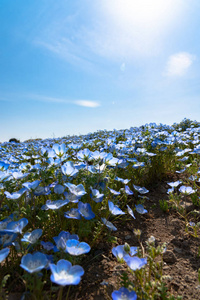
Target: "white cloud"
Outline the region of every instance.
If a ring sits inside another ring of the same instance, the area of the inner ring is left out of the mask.
[[[181,76],[185,75],[195,59],[195,56],[190,54],[186,52],[179,52],[181,53],[177,53],[170,56],[167,63],[165,73],[164,71],[164,75],[171,77],[172,76]]]
[[[76,103],[75,104],[79,105],[80,106],[89,107],[94,108],[100,106],[100,105],[99,103],[95,101],[83,100],[78,100],[74,102]]]
[[[89,100],[70,100],[62,98],[52,97],[42,95],[34,94],[30,94],[28,95],[24,95],[24,98],[28,98],[29,99],[43,102],[54,103],[72,104],[80,106],[88,107],[93,108],[99,107],[100,105],[100,103],[95,101]]]

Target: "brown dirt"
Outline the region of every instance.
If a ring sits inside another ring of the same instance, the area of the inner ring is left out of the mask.
[[[184,222],[176,212],[171,209],[169,213],[165,213],[160,209],[159,202],[160,199],[168,199],[166,192],[169,187],[166,183],[178,179],[172,178],[164,182],[159,184],[155,187],[151,188],[149,194],[149,200],[145,201],[145,206],[148,210],[148,214],[142,215],[137,215],[136,220],[132,219],[124,224],[123,219],[112,222],[119,229],[111,235],[117,236],[119,245],[128,242],[130,246],[139,246],[137,239],[133,232],[133,229],[140,229],[142,232],[141,239],[143,243],[152,235],[156,238],[156,243],[159,244],[167,243],[167,252],[173,256],[170,263],[167,258],[164,264],[164,275],[168,275],[168,279],[167,283],[168,289],[175,296],[179,295],[186,299],[195,300],[200,299],[200,286],[198,280],[198,270],[200,267],[200,258],[198,254],[200,243],[200,239],[192,236],[186,233]],[[73,288],[70,299],[85,300],[103,300],[111,299],[111,293],[115,290],[120,288],[119,281],[120,274],[126,266],[125,264],[119,264],[116,258],[112,255],[111,248],[117,245],[104,242],[100,242],[94,252],[87,256],[82,265],[84,267],[85,273],[80,284],[77,288]]]

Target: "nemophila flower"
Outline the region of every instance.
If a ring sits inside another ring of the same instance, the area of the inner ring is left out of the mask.
[[[192,181],[193,181],[197,180],[197,176],[195,175],[191,175],[188,179]]]
[[[125,193],[128,195],[133,195],[133,193],[130,189],[128,185],[125,185]]]
[[[7,199],[12,199],[12,200],[20,198],[26,191],[28,189],[25,188],[20,189],[18,192],[13,192],[12,194],[7,191],[4,192],[5,196],[6,194]]]
[[[183,168],[185,169],[174,171],[179,174],[183,173],[186,169],[187,168]]]
[[[79,242],[78,240],[72,239],[68,239],[66,243],[66,252],[67,252],[72,255],[78,256],[79,255],[84,254],[89,252],[91,248],[90,247],[87,243],[83,242]]]
[[[9,231],[14,232],[18,233],[16,232],[22,233],[23,228],[28,224],[28,220],[27,218],[23,218],[17,221],[12,221],[7,224],[6,230]]]
[[[22,237],[21,241],[27,242],[31,244],[32,244],[36,243],[42,234],[43,230],[41,229],[36,229],[31,232],[28,232],[24,234],[23,239]]]
[[[124,179],[117,177],[115,177],[115,180],[122,182],[124,184],[129,184],[127,183],[131,180],[129,179]]]
[[[57,265],[53,264],[49,264],[50,270],[51,268],[52,275],[50,276],[50,280],[55,283],[62,286],[71,285],[76,285],[80,283],[81,277],[84,273],[84,269],[80,266],[78,265],[72,266],[72,265],[69,261],[62,259],[57,262]]]
[[[78,203],[80,198],[80,197],[75,195],[70,192],[68,193],[69,192],[64,192],[64,195],[67,201],[68,200],[70,202],[74,203]]]
[[[110,212],[114,215],[122,215],[126,213],[124,212],[116,205],[114,205],[114,203],[110,201],[108,201],[108,204]]]
[[[64,193],[65,187],[59,184],[56,184],[54,188],[54,192],[57,194],[61,194]]]
[[[167,194],[173,193],[174,192],[174,188],[172,186],[172,188],[167,190]]]
[[[93,212],[90,204],[88,203],[84,203],[80,201],[79,200],[78,207],[79,211],[82,216],[87,220],[89,220],[95,217],[95,216],[94,212]]]
[[[115,231],[118,229],[109,221],[104,218],[101,218],[102,221],[104,225],[107,225],[105,226],[109,228],[108,229],[112,231],[112,230]]]
[[[9,178],[11,175],[11,173],[7,171],[0,171],[0,181],[2,181]]]
[[[126,243],[125,245],[119,245],[115,247],[112,248],[112,252],[115,257],[120,259],[124,259],[125,256],[129,254],[129,255],[133,256],[134,255],[137,253],[137,247],[132,247],[128,246],[128,252],[126,248]]]
[[[79,219],[79,220],[81,219],[81,215],[79,211],[79,209],[73,208],[72,207],[69,211],[65,212],[64,216],[69,219]]]
[[[141,194],[145,194],[149,192],[150,191],[145,188],[146,187],[141,187],[133,184],[134,189]]]
[[[139,205],[135,205],[136,209],[137,212],[141,214],[144,214],[148,212],[146,209],[145,210],[142,204],[137,204]]]
[[[66,249],[66,243],[68,239],[72,239],[79,240],[79,239],[78,235],[74,234],[70,234],[70,233],[65,231],[61,231],[58,236],[54,237],[53,238],[56,244],[57,249],[60,250],[65,251]],[[55,248],[54,250],[56,250]]]
[[[9,248],[5,248],[1,250],[0,251],[0,263],[7,257],[10,251],[10,249]]]
[[[23,173],[19,171],[18,172],[14,171],[16,172],[12,172],[11,175],[15,178],[13,179],[17,179],[16,180],[24,178],[30,174],[28,173]]]
[[[113,293],[112,291],[112,295],[111,295],[113,300],[135,300],[137,299],[137,295],[135,291],[130,291],[126,288],[125,287],[121,287],[118,291],[116,289]]]
[[[116,195],[120,195],[120,192],[118,192],[115,190],[108,187],[108,188],[112,194]]]
[[[48,195],[52,192],[51,191],[48,185],[47,187],[38,186],[34,191],[34,195],[38,196],[43,195]]]
[[[54,250],[54,246],[55,247],[53,243],[49,242],[47,242],[41,241],[41,244],[44,249],[48,251],[52,250],[53,248]]]
[[[0,243],[3,247],[7,247],[11,245],[12,245],[12,244],[15,240],[17,237],[17,233],[11,232],[12,231],[1,230],[0,233]]]
[[[87,165],[87,169],[90,173],[94,174],[98,172],[96,171],[98,171],[96,167],[92,165],[89,165],[88,167]]]
[[[39,180],[35,180],[37,181],[30,182],[26,182],[22,184],[23,186],[29,190],[35,190],[37,188],[41,181]]]
[[[82,150],[80,150],[77,154],[78,161],[79,160],[84,161],[88,161],[92,154],[90,150],[86,148]]]
[[[79,172],[74,166],[73,162],[69,161],[68,161],[63,165],[61,166],[61,170],[63,174],[69,176],[73,177],[74,176]]]
[[[196,225],[194,222],[189,222],[189,224],[192,228],[193,227]]]
[[[193,187],[185,186],[181,186],[179,189],[180,192],[184,194],[189,195],[196,192],[196,191],[191,188]]]
[[[64,185],[68,187],[71,193],[75,195],[80,198],[81,197],[86,194],[86,192],[84,186],[82,184],[76,185],[69,183],[65,183]]]
[[[181,184],[183,182],[179,180],[177,181],[168,183],[168,185],[169,185],[173,188],[174,188]]]
[[[56,210],[69,203],[70,202],[66,199],[67,200],[57,200],[53,201],[49,200],[46,201],[46,204],[41,207],[42,210],[46,210],[50,209],[52,210]]]
[[[52,149],[55,153],[57,156],[62,157],[60,156],[65,156],[66,158],[66,145],[63,143],[60,145],[56,143],[52,146]]]
[[[100,190],[94,189],[91,187],[90,187],[92,194],[91,193],[91,198],[97,203],[102,201],[103,199],[104,194],[102,194],[98,191]]]
[[[28,253],[30,254],[25,255],[22,257],[20,266],[24,269],[30,273],[33,273],[38,272],[47,266],[48,262],[46,255],[40,252],[37,252],[33,254]]]
[[[2,171],[9,169],[7,168],[11,165],[10,164],[3,162],[5,161],[0,161],[0,169],[4,170]]]
[[[135,220],[136,218],[134,215],[133,211],[129,206],[128,204],[127,206],[128,212]]]
[[[145,163],[143,162],[138,162],[134,164],[133,167],[134,169],[138,169],[138,168],[146,166],[145,165]]]
[[[130,257],[132,256],[125,256],[124,259],[127,264],[131,270],[135,271],[140,269],[147,264],[147,258],[140,258],[136,256]]]
[[[9,222],[10,223],[12,220],[13,222],[13,214],[12,214],[5,219],[0,222],[0,230],[6,229]]]
[[[124,245],[119,245],[117,246],[112,248],[112,253],[115,257],[119,259],[123,259],[126,254],[127,256],[127,253],[124,249]]]

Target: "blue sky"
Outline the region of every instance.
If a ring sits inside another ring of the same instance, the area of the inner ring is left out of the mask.
[[[0,0],[0,110],[1,114],[0,123],[1,128],[0,141],[6,141],[13,137],[23,140],[31,138],[45,138],[60,137],[75,134],[83,134],[99,130],[125,129],[151,122],[171,124],[175,122],[179,122],[186,117],[200,122],[200,2],[196,0],[94,0],[22,0],[16,1]]]

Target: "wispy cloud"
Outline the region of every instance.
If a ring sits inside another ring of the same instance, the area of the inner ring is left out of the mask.
[[[30,94],[26,96],[26,97],[32,100],[41,101],[41,102],[56,103],[60,103],[73,104],[75,105],[89,107],[94,108],[100,106],[100,103],[96,101],[89,100],[83,99],[85,100],[70,100],[62,98],[52,97],[45,96],[36,94]]]
[[[91,108],[95,108],[101,106],[100,102],[91,100],[84,99],[72,100],[67,99],[63,98],[54,97],[46,96],[38,94],[14,94],[14,96],[8,94],[3,97],[0,97],[0,101],[16,101],[25,100],[42,102],[64,104],[71,104],[79,106],[87,107]]]
[[[36,44],[49,50],[70,63],[85,67],[90,65],[99,64],[105,59],[121,65],[124,61],[134,61],[138,56],[147,57],[157,54],[160,50],[161,45],[166,33],[179,20],[178,16],[183,10],[183,1],[179,0],[153,0],[150,2],[146,0],[135,1],[131,0],[106,0],[96,1],[88,0],[84,6],[76,7],[76,13],[71,12],[67,15],[55,15],[54,19],[43,25],[35,41]],[[63,11],[68,11],[67,7],[63,7]]]
[[[182,52],[178,53],[171,55],[168,59],[165,70],[164,75],[169,77],[180,76],[178,77],[185,75],[191,66],[194,60],[195,60],[195,56],[190,54],[186,52]]]
[[[51,103],[59,103],[72,104],[76,105],[81,106],[92,108],[95,108],[100,106],[100,103],[96,101],[89,100],[83,99],[85,100],[70,100],[62,98],[52,97],[35,94],[30,94],[26,96],[28,97],[26,98],[30,98],[28,99],[39,101]]]
[[[81,106],[94,108],[100,106],[100,105],[99,103],[95,101],[83,100],[78,100],[73,102],[76,103],[74,104]]]

